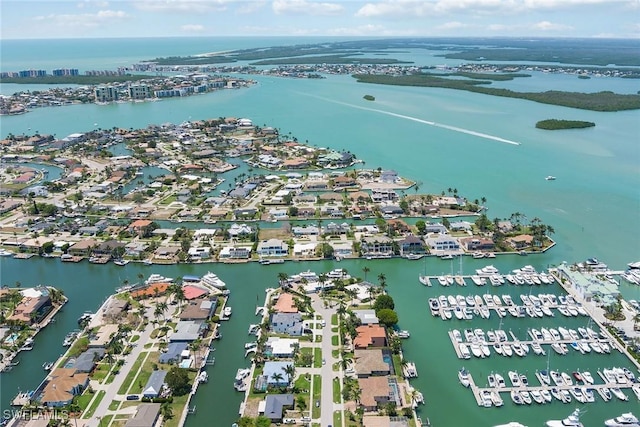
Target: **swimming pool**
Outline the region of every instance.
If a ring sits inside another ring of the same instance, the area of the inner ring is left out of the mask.
[[[5,344],[9,345],[13,345],[19,337],[20,336],[16,333],[13,333],[7,337],[4,341]]]
[[[180,368],[186,368],[186,369],[190,368],[192,363],[192,359],[190,358],[188,359],[182,360],[179,365]]]

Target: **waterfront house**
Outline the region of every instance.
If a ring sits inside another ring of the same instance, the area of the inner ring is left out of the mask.
[[[106,352],[104,348],[91,348],[82,353],[78,356],[70,367],[74,368],[77,372],[86,373],[92,372],[97,362],[103,358]]]
[[[234,216],[236,220],[243,219],[254,219],[257,213],[257,209],[251,208],[244,208],[240,209],[237,209],[233,211]]]
[[[524,249],[532,246],[533,236],[526,234],[516,236],[505,239],[506,241],[513,249],[518,250]]]
[[[293,249],[293,255],[300,258],[307,257],[316,257],[316,251],[317,243],[295,243]]]
[[[211,248],[209,247],[191,247],[188,251],[188,256],[193,259],[196,260],[202,260],[207,259],[211,257],[211,252],[210,254]]]
[[[353,314],[359,319],[361,325],[378,324],[379,321],[375,313],[375,310],[371,309],[364,309],[360,310],[353,310]]]
[[[92,252],[93,255],[102,256],[111,256],[116,251],[120,251],[124,252],[125,243],[112,239],[110,239],[95,246]]]
[[[371,198],[374,203],[391,202],[397,202],[399,198],[398,194],[392,189],[379,188],[375,188],[370,191],[372,191]]]
[[[321,180],[307,180],[304,187],[306,191],[323,191],[328,190],[329,186],[327,181]]]
[[[190,342],[198,339],[207,327],[206,323],[199,321],[185,321],[181,320],[176,323],[175,332],[169,336],[170,342]]]
[[[199,286],[191,285],[185,285],[185,283],[194,282],[200,282],[200,278],[196,276],[183,276],[183,285],[182,287],[184,295],[184,299],[188,301],[199,299],[209,294],[209,289]]]
[[[492,239],[486,238],[480,238],[470,237],[468,238],[462,238],[459,240],[462,247],[467,251],[490,250],[494,250],[495,245]]]
[[[373,376],[385,376],[390,374],[390,368],[389,363],[384,360],[382,349],[370,349],[368,350],[355,350],[354,354],[355,364],[355,370],[358,378],[365,378]]]
[[[428,238],[426,239],[426,243],[431,251],[460,251],[460,245],[457,239],[448,235],[440,235],[440,236]]]
[[[334,186],[333,184],[333,189],[343,189],[356,187],[358,185],[355,179],[351,177],[345,176],[339,176],[333,179]]]
[[[418,237],[413,235],[409,235],[404,239],[399,242],[400,252],[401,255],[412,254],[410,253],[417,254],[421,254],[425,253],[425,248],[424,241]]]
[[[88,348],[106,348],[117,333],[118,331],[118,324],[104,324],[93,334],[89,338]]]
[[[147,243],[138,241],[133,241],[125,244],[125,255],[135,258],[139,258],[146,249],[147,249],[148,245]]]
[[[240,224],[234,223],[229,227],[228,232],[230,237],[236,238],[243,237],[248,235],[253,234],[254,231],[252,227],[246,224]]]
[[[145,288],[133,291],[130,294],[132,298],[137,299],[142,299],[146,298],[155,297],[166,293],[170,285],[169,283],[154,283],[145,287]]]
[[[20,302],[15,307],[12,314],[6,318],[8,320],[12,320],[22,322],[29,324],[37,322],[50,312],[52,305],[51,299],[47,293],[41,293],[37,296],[24,296]]]
[[[154,253],[154,257],[160,260],[166,260],[172,262],[176,262],[178,254],[181,250],[181,248],[177,246],[173,247],[167,246],[160,246]]]
[[[281,240],[273,238],[274,239],[264,240],[258,243],[257,250],[257,254],[260,256],[270,256],[282,257],[288,255],[288,245]]]
[[[390,400],[389,396],[390,394],[389,379],[384,376],[374,376],[366,378],[359,378],[358,381],[359,388],[362,392],[360,398],[360,406],[367,412],[376,411],[379,406],[383,406]]]
[[[159,403],[143,403],[138,405],[137,406],[137,411],[134,417],[130,419],[126,422],[125,427],[151,427],[155,426],[157,421],[159,417],[161,404]]]
[[[399,177],[398,173],[394,170],[383,170],[380,176],[380,181],[384,183],[392,184],[397,182],[399,181]]]
[[[265,354],[270,357],[283,358],[292,358],[296,350],[299,346],[299,340],[295,339],[275,337],[269,337],[266,344]]]
[[[322,228],[322,234],[329,235],[340,235],[347,234],[351,229],[350,224],[346,223],[338,224],[333,222],[329,222],[326,226]]]
[[[38,238],[28,239],[20,244],[19,248],[21,252],[36,253],[40,252],[43,245],[47,243],[53,243],[52,239],[44,237],[36,237]]]
[[[425,229],[425,233],[431,233],[446,234],[448,231],[446,227],[441,223],[426,223]]]
[[[283,414],[286,409],[294,409],[294,398],[293,394],[270,394],[272,395],[267,395],[264,401],[260,402],[259,407],[264,409],[258,412],[263,413],[264,417],[269,418],[272,423],[279,424],[283,419]]]
[[[395,417],[376,415],[368,415],[363,418],[363,427],[410,427],[409,418],[400,416],[393,416]]]
[[[155,398],[159,396],[162,391],[164,384],[164,380],[168,371],[160,370],[154,370],[149,378],[149,379],[143,389],[142,393],[143,397],[151,398]]]
[[[392,232],[403,235],[411,232],[411,228],[404,220],[400,219],[390,219],[386,221],[389,231]]]
[[[313,225],[305,225],[303,226],[296,226],[292,227],[292,234],[297,237],[302,236],[318,235],[320,234],[320,230],[317,226]]]
[[[289,366],[293,366],[293,362],[287,361],[268,361],[264,363],[263,372],[263,376],[268,386],[277,387],[285,387],[289,385],[292,378],[285,372],[285,368]]]
[[[158,361],[165,364],[172,364],[181,360],[182,360],[182,354],[185,350],[188,352],[188,342],[170,342],[167,347],[166,351],[160,354]]]
[[[353,255],[353,244],[348,241],[330,241],[329,244],[333,248],[334,252],[334,256],[345,257],[349,257]]]
[[[296,307],[293,295],[290,293],[285,292],[280,294],[277,298],[277,300],[273,306],[273,310],[277,313],[298,313],[298,308]]]
[[[385,206],[380,206],[379,209],[383,216],[383,218],[386,218],[390,216],[401,215],[404,213],[403,209],[399,207],[401,206],[395,205],[383,205]]]
[[[387,345],[386,332],[383,326],[368,324],[356,328],[357,335],[353,342],[355,349],[366,349],[369,347],[383,347]]]
[[[303,327],[302,316],[298,313],[275,313],[271,315],[270,326],[272,332],[276,334],[281,334],[293,336],[298,336],[302,335]]]
[[[361,239],[361,251],[364,256],[375,255],[393,255],[393,240],[386,236],[382,235],[380,236],[366,236]]]
[[[152,221],[143,219],[139,219],[132,222],[128,227],[128,231],[141,237],[146,234],[148,229],[153,223]]]
[[[108,302],[104,308],[102,314],[104,318],[108,321],[112,323],[116,323],[124,315],[128,312],[126,311],[129,307],[129,301],[125,299],[117,298],[110,298]]]
[[[497,226],[500,231],[504,233],[508,233],[512,231],[514,228],[512,223],[508,220],[497,221]]]
[[[212,316],[216,308],[217,304],[217,300],[199,299],[195,299],[190,301],[183,309],[179,316],[179,320],[206,320]]]
[[[87,373],[77,372],[75,368],[55,368],[50,375],[50,380],[46,385],[43,390],[41,399],[41,403],[46,406],[53,407],[60,407],[72,403],[74,396],[81,394],[84,389],[89,385],[89,377]]]
[[[218,256],[220,260],[227,259],[248,259],[251,255],[251,247],[233,246],[226,246],[221,249]]]
[[[467,221],[454,221],[449,223],[449,229],[452,231],[462,231],[467,232],[472,230],[472,223],[471,223]]]

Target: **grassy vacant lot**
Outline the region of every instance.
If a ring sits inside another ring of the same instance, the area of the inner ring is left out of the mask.
[[[333,383],[333,402],[336,403],[341,403],[341,388],[339,378],[334,378]]]
[[[143,388],[146,384],[150,377],[154,369],[154,366],[158,367],[158,353],[154,352],[149,354],[149,356],[142,366],[140,372],[132,384],[131,383],[130,393],[134,394],[138,394],[142,392]]]
[[[314,362],[313,364],[314,368],[321,368],[322,366],[322,350],[323,349],[315,347],[317,348],[314,348]]]
[[[106,393],[106,391],[102,390],[100,390],[88,409],[88,410],[84,411],[83,416],[83,418],[91,418],[98,407],[102,399]]]
[[[137,372],[146,356],[147,356],[148,352],[141,352],[138,358],[134,363],[130,371],[128,372],[126,377],[119,390],[118,389],[118,394],[126,394],[132,382],[137,374]]]
[[[311,404],[312,410],[312,418],[319,418],[321,413],[321,407],[316,407],[315,402],[321,400],[321,385],[322,379],[321,375],[313,375],[313,396]]]

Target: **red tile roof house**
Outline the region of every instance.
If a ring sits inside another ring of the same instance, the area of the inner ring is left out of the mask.
[[[357,335],[353,342],[355,349],[366,349],[369,347],[382,347],[386,346],[386,332],[383,326],[376,325],[357,326],[356,331]]]
[[[378,406],[382,406],[390,400],[389,394],[390,396],[389,380],[387,376],[377,376],[379,377],[358,378],[359,389],[362,390],[360,398],[360,405],[368,412],[377,410]]]
[[[278,298],[277,302],[274,304],[273,309],[275,312],[284,313],[297,313],[299,309],[295,306],[293,295],[288,293],[282,293]]]
[[[144,220],[140,219],[140,220],[133,221],[128,227],[129,231],[130,231],[139,235],[139,236],[143,234],[146,227],[150,226],[153,222],[149,220]]]
[[[44,405],[51,407],[58,407],[70,404],[73,400],[74,396],[79,394],[89,385],[89,377],[87,373],[82,373],[76,372],[75,368],[57,368],[51,374],[51,379],[44,389],[41,400]]]

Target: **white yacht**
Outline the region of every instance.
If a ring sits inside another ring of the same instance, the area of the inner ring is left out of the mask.
[[[224,316],[226,317],[230,317],[232,313],[232,308],[230,306],[226,306],[223,311]]]
[[[203,284],[217,288],[224,288],[226,287],[226,283],[220,279],[217,275],[211,272],[207,272],[201,279],[201,280]]]
[[[463,367],[458,372],[458,377],[460,381],[461,384],[465,387],[469,387],[470,385],[470,376],[468,371]]]
[[[159,274],[154,273],[149,276],[149,277],[145,282],[145,284],[149,285],[155,283],[165,283],[172,282],[173,278],[166,277]]]
[[[640,422],[637,417],[636,417],[630,412],[628,413],[624,413],[619,416],[605,421],[604,425],[608,427],[640,427]]]
[[[337,279],[346,280],[351,278],[351,277],[347,272],[346,270],[342,269],[335,269],[327,273],[327,278],[331,279],[332,280]]]
[[[568,417],[562,420],[551,420],[547,421],[545,425],[548,427],[583,427],[583,424],[579,421],[580,413],[580,409],[575,409]]]

